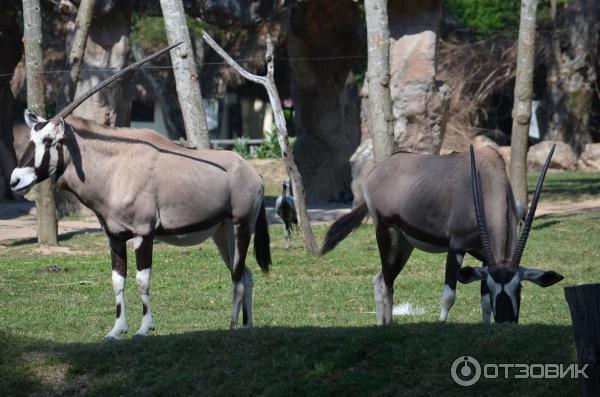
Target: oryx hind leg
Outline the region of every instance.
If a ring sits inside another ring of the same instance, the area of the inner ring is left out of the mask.
[[[252,294],[252,277],[249,269],[246,268],[245,261],[251,238],[251,228],[245,223],[233,224],[234,238],[234,249],[231,273],[232,277],[233,300],[232,315],[230,329],[237,329],[240,309],[245,300],[244,308],[247,314],[244,319],[246,327],[252,327],[251,308],[246,306],[251,303],[251,297],[248,302],[248,294]]]
[[[396,227],[392,226],[388,227],[378,224],[376,227],[376,234],[382,267],[373,280],[374,286],[374,293],[376,308],[377,324],[382,325],[389,324],[392,320],[393,298],[394,291],[393,286],[395,279],[404,266],[411,254],[414,248],[406,239],[400,230]]]
[[[119,339],[120,335],[127,332],[128,328],[125,311],[124,291],[127,272],[126,241],[109,237],[109,243],[111,255],[112,267],[111,281],[113,290],[115,294],[116,306],[116,319],[113,327],[109,333],[105,336],[105,339]]]
[[[456,274],[462,263],[464,256],[464,252],[457,251],[449,248],[447,256],[445,276],[445,283],[441,300],[441,309],[439,319],[442,322],[446,321],[449,312],[455,302],[456,296],[456,292],[457,278]]]
[[[223,260],[231,272],[232,276],[233,298],[231,329],[236,329],[239,316],[240,307],[242,308],[243,316],[243,325],[246,327],[251,327],[253,322],[252,307],[252,301],[253,279],[252,272],[245,265],[245,259],[250,240],[250,229],[238,225],[234,225],[230,220],[226,220],[213,234],[213,238]]]

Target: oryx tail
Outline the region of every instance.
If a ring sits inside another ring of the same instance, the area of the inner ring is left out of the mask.
[[[264,273],[268,273],[271,263],[270,244],[270,240],[266,215],[265,211],[264,200],[261,205],[255,226],[254,246],[255,258],[261,269]]]
[[[321,250],[321,255],[324,255],[333,249],[353,231],[361,225],[369,214],[367,204],[363,202],[349,213],[342,216],[332,224],[327,233]]]

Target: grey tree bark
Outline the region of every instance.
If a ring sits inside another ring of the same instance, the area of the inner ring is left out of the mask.
[[[211,36],[204,32],[203,36],[206,42],[230,65],[245,78],[253,82],[263,85],[267,91],[272,107],[278,134],[278,140],[281,148],[284,165],[292,184],[292,188],[295,194],[295,201],[299,226],[303,234],[304,245],[307,250],[314,256],[318,255],[319,249],[314,237],[306,209],[305,198],[305,192],[301,176],[296,165],[293,153],[290,149],[286,123],[281,103],[274,79],[274,62],[273,45],[270,36],[267,39],[267,49],[266,53],[267,69],[267,74],[263,76],[254,75],[245,70],[236,62],[213,40]]]
[[[576,153],[580,156],[586,144],[592,142],[590,115],[594,112],[593,103],[598,80],[597,71],[598,47],[600,40],[600,23],[598,17],[600,10],[600,0],[569,0],[566,6],[566,15],[557,16],[557,32],[553,35],[552,44],[553,60],[548,78],[550,114],[551,114],[549,139],[558,140],[569,143]]]
[[[387,0],[365,0],[364,5],[365,9],[367,32],[368,56],[367,79],[369,93],[368,100],[368,121],[369,129],[373,143],[373,155],[375,164],[390,156],[394,150],[394,145],[392,127],[392,116],[390,88],[390,48],[387,5]]]
[[[98,1],[94,10],[95,14],[91,20],[84,47],[76,36],[84,36],[81,31],[75,30],[71,48],[78,46],[77,52],[83,51],[83,55],[80,59],[79,76],[73,97],[80,95],[110,75],[116,70],[120,70],[126,65],[129,52],[129,41],[131,10],[126,7],[113,7],[106,10],[102,8],[104,2]],[[119,80],[92,96],[74,111],[73,115],[94,121],[109,126],[129,126],[131,114],[130,87],[131,75]],[[81,214],[81,204],[71,193],[60,190],[56,192],[58,212],[62,216]],[[81,23],[86,24],[82,15]],[[87,9],[86,13],[92,12]]]
[[[531,105],[533,93],[533,77],[535,49],[536,21],[537,0],[521,0],[520,21],[518,43],[517,64],[514,94],[514,102],[512,114],[513,118],[511,139],[510,180],[517,203],[525,205],[528,203],[527,190],[527,155],[528,135],[531,116]]]
[[[198,72],[194,60],[193,49],[185,17],[184,7],[181,0],[160,0],[169,45],[184,41],[183,45],[171,51],[171,58],[175,76],[176,88],[183,117],[188,142],[199,148],[209,148],[210,144],[206,117],[203,106]]]
[[[95,0],[81,0],[75,21],[73,38],[69,52],[67,63],[67,69],[71,70],[65,77],[63,85],[63,104],[69,103],[73,98],[72,94],[76,87],[79,80],[80,71],[84,56],[87,43],[88,34],[90,29],[95,4]]]
[[[39,116],[45,117],[45,85],[43,77],[43,65],[41,15],[40,0],[23,0],[24,39],[27,82],[27,96],[28,108]],[[37,209],[38,242],[53,245],[58,245],[56,208],[54,197],[54,178],[49,178],[37,185],[36,209]]]

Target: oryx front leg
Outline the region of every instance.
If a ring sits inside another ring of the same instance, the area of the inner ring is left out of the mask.
[[[252,325],[252,308],[246,305],[251,305],[252,299],[245,294],[252,294],[252,278],[250,273],[246,271],[245,260],[251,236],[250,230],[248,226],[244,224],[233,224],[234,240],[234,247],[232,267],[231,269],[232,277],[233,302],[230,329],[233,330],[237,329],[240,309],[242,306],[242,302],[244,302],[245,324],[248,327]]]
[[[153,241],[153,237],[137,237],[133,239],[136,258],[136,268],[137,266],[136,281],[141,295],[142,305],[142,312],[143,314],[141,326],[135,335],[142,336],[146,336],[149,332],[155,328],[150,302],[149,292],[151,283],[152,265]]]
[[[109,244],[111,253],[112,267],[112,276],[111,274],[112,287],[115,294],[116,304],[116,319],[113,328],[105,337],[105,339],[119,339],[121,334],[126,333],[128,329],[126,318],[124,296],[125,282],[127,274],[126,243],[127,242],[110,237],[109,238]]]
[[[446,265],[445,282],[441,300],[441,309],[439,319],[439,321],[444,322],[446,321],[449,312],[455,302],[456,296],[456,290],[457,278],[456,274],[462,263],[465,254],[454,250],[450,249],[448,252]]]
[[[481,295],[480,303],[481,301],[482,317],[482,323],[491,323],[492,308],[491,306],[490,293],[485,279],[481,281],[480,293]]]
[[[376,234],[380,257],[382,264],[382,270],[373,278],[374,286],[374,292],[376,308],[377,324],[382,325],[388,324],[392,322],[393,296],[394,292],[393,285],[395,279],[404,266],[409,257],[412,252],[413,248],[407,241],[402,233],[395,227],[385,227],[379,224],[376,226]]]

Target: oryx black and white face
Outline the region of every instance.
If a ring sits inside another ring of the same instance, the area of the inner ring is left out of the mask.
[[[556,284],[565,277],[553,271],[546,271],[519,267],[517,271],[506,268],[497,268],[491,271],[484,267],[471,268],[467,266],[459,270],[458,275],[458,281],[465,283],[470,283],[474,281],[480,280],[484,281],[488,291],[488,297],[494,317],[496,322],[518,322],[521,298],[521,281],[530,281],[542,287],[547,287]]]
[[[25,194],[36,184],[55,174],[60,161],[60,142],[64,138],[65,126],[63,118],[59,118],[48,121],[36,115],[28,110],[25,110],[25,119],[26,123],[30,129],[30,139],[17,168],[15,168],[11,176],[11,189],[18,194]]]
[[[463,283],[468,283],[478,280],[482,280],[482,308],[485,303],[484,299],[488,300],[496,322],[518,322],[521,297],[521,281],[527,280],[543,287],[548,287],[562,280],[563,276],[555,272],[523,268],[520,263],[534,217],[543,182],[553,154],[555,146],[553,146],[546,160],[538,181],[529,212],[524,220],[523,229],[513,251],[505,250],[502,254],[502,259],[496,261],[487,227],[480,183],[473,146],[471,145],[470,149],[471,165],[471,179],[475,210],[484,259],[484,263],[488,266],[475,268],[466,267],[459,270],[457,274],[457,280]],[[514,209],[520,218],[519,209]]]

